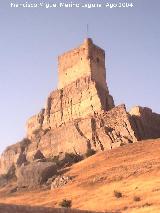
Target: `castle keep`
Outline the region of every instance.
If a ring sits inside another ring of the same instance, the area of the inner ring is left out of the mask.
[[[99,47],[94,44],[91,39],[86,39],[83,44],[73,50],[69,51],[58,57],[58,78],[59,76],[58,89],[52,92],[48,98],[47,103],[45,110],[42,110],[42,113],[37,116],[32,117],[28,122],[27,126],[28,134],[29,134],[39,127],[47,128],[51,126],[53,127],[57,127],[69,121],[89,115],[94,114],[94,112],[102,110],[107,111],[113,108],[114,104],[113,99],[109,92],[106,82],[105,55],[105,51]]]
[[[105,54],[104,50],[94,44],[92,40],[88,38],[79,47],[69,51],[58,57],[58,75],[59,79],[58,84],[58,88],[48,96],[45,108],[41,110],[38,114],[31,117],[27,122],[26,128],[27,130],[26,138],[16,144],[8,147],[3,153],[0,159],[0,174],[7,174],[13,166],[16,168],[27,162],[32,162],[39,154],[45,158],[62,157],[65,153],[84,154],[89,150],[93,149],[97,151],[101,151],[124,145],[129,143],[133,143],[143,139],[156,138],[160,137],[160,115],[152,112],[152,110],[145,107],[135,107],[129,112],[126,111],[125,105],[114,106],[114,102],[112,96],[110,95],[106,81]]]

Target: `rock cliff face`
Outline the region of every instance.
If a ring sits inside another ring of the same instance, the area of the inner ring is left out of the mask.
[[[133,107],[130,112],[129,112],[134,123],[134,130],[137,136],[138,140],[147,139],[155,139],[160,137],[160,114],[159,114],[152,112],[152,110],[146,107],[142,107],[138,106],[137,107]]]
[[[28,165],[20,167],[17,171],[18,187],[25,187],[32,188],[42,184],[45,183],[46,180],[56,174],[57,170],[56,169],[56,165],[55,167],[54,163],[48,162],[33,162]]]
[[[73,82],[65,87],[65,88],[54,91],[49,95],[45,109],[42,109],[40,113],[30,118],[27,123],[27,135],[30,139],[33,133],[38,129],[42,128],[43,130],[52,128],[56,128],[69,121],[72,121],[78,118],[84,117],[91,114],[95,114],[93,113],[100,110],[110,109],[114,107],[113,98],[108,94],[107,90],[105,90],[97,83],[91,80],[91,76],[82,78],[83,77]]]
[[[98,112],[93,115],[88,116],[83,118],[76,119],[73,121],[68,122],[56,128],[51,129],[47,131],[39,130],[41,133],[38,133],[38,137],[41,134],[41,136],[37,138],[37,131],[32,137],[32,143],[28,146],[27,157],[28,160],[32,159],[33,154],[37,149],[41,150],[45,157],[49,157],[53,156],[58,155],[63,152],[82,154],[86,153],[88,149],[102,150],[109,149],[128,143],[137,141],[129,119],[129,114],[127,113],[124,105],[113,108],[113,109],[107,112],[103,111]]]
[[[60,56],[59,57],[58,69],[59,77],[58,89],[54,91],[49,95],[45,108],[41,110],[38,114],[30,118],[27,122],[27,137],[20,142],[7,148],[3,153],[0,160],[0,174],[7,174],[13,166],[17,169],[23,165],[32,161],[37,158],[37,150],[41,155],[42,157],[47,158],[62,155],[66,153],[85,154],[88,150],[93,149],[97,151],[101,151],[124,145],[128,143],[132,143],[142,139],[152,138],[156,138],[160,137],[160,115],[153,113],[149,108],[136,107],[132,109],[129,114],[126,110],[125,105],[122,105],[115,107],[113,99],[109,92],[106,81],[105,56],[104,50],[96,46],[91,39],[86,39],[84,43],[79,47],[72,50]]]
[[[18,167],[20,166],[27,161],[26,159],[27,147],[28,147],[30,142],[29,139],[23,139],[22,141],[8,147],[6,149],[2,154],[0,160],[0,174],[7,174],[12,167]]]

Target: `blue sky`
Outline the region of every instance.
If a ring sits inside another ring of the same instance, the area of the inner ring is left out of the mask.
[[[77,46],[82,43],[86,35],[86,25],[89,24],[89,35],[97,45],[101,46],[106,52],[107,81],[111,95],[113,95],[116,105],[125,103],[128,109],[136,105],[146,106],[151,108],[156,112],[160,113],[160,94],[159,90],[160,74],[160,26],[159,22],[160,18],[160,0],[155,0],[97,1],[93,1],[97,3],[108,2],[133,2],[134,7],[130,8],[116,8],[112,9],[106,8],[89,9],[83,8],[66,9],[25,8],[10,8],[10,2],[22,3],[26,1],[22,0],[13,1],[5,0],[1,0],[0,5],[0,57],[0,116],[1,120],[0,125],[0,152],[4,151],[5,147],[18,141],[25,137],[25,124],[27,119],[44,107],[47,97],[51,91],[57,87],[57,56],[65,51]],[[28,1],[29,2],[41,2],[40,0]],[[56,1],[50,0],[51,1],[41,1],[53,3]],[[70,1],[60,1],[64,3]],[[71,1],[75,3],[81,1]]]

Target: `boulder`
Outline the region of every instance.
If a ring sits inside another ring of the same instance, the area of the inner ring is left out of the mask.
[[[4,175],[0,175],[0,188],[4,186],[8,183],[7,177]]]
[[[34,162],[27,165],[20,167],[17,171],[17,179],[18,187],[21,188],[31,188],[44,184],[48,179],[49,178],[56,174],[57,170],[56,166],[54,163],[50,162]]]
[[[9,181],[15,179],[16,177],[15,173],[16,169],[14,165],[12,165],[8,171],[8,172],[9,173],[0,175],[0,187],[4,187],[7,183],[8,184]]]
[[[31,142],[28,138],[24,138],[23,140],[17,143],[6,148],[6,149],[2,154],[0,158],[0,173],[1,175],[5,175],[8,174],[9,170],[14,166],[15,167],[20,166],[24,163],[26,162],[26,158],[25,154],[27,150],[28,146]]]

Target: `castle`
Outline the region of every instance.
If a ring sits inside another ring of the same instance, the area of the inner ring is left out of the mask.
[[[0,159],[0,174],[7,174],[11,166],[24,163],[24,161],[31,162],[38,151],[45,157],[48,158],[62,155],[66,153],[84,154],[88,150],[93,149],[97,151],[101,151],[125,145],[129,143],[133,143],[143,139],[156,138],[160,138],[160,115],[153,113],[151,109],[144,107],[135,107],[129,112],[126,111],[125,105],[115,106],[113,99],[109,92],[106,81],[105,56],[105,51],[93,43],[92,39],[88,38],[79,47],[65,53],[58,57],[58,74],[59,80],[58,85],[58,89],[54,91],[49,95],[45,108],[41,110],[38,114],[33,116],[28,120],[26,125],[27,133],[26,139],[18,143],[8,147],[3,153]]]
[[[38,128],[42,126],[46,128],[50,126],[57,127],[69,121],[82,117],[84,117],[90,114],[94,114],[94,112],[102,110],[107,111],[114,107],[114,102],[112,97],[109,92],[106,82],[105,57],[105,51],[94,44],[90,38],[87,38],[81,46],[65,53],[58,57],[58,78],[59,76],[58,89],[52,92],[48,98],[46,107],[39,116],[35,116],[30,119],[27,124],[28,135]]]

